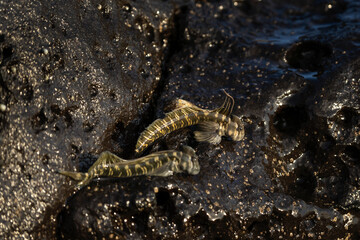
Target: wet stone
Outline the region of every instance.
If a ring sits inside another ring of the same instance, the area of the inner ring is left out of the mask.
[[[55,174],[58,169],[86,169],[93,163],[93,156],[108,148],[103,133],[109,131],[113,132],[117,125],[140,127],[136,120],[151,113],[150,103],[156,99],[153,94],[160,82],[162,63],[168,48],[166,42],[172,10],[170,5],[157,2],[145,5],[141,3],[124,1],[108,1],[99,7],[100,3],[76,2],[67,4],[44,1],[32,2],[0,2],[0,103],[2,107],[0,113],[0,174],[1,179],[0,190],[2,198],[0,212],[0,239],[56,239],[56,220],[63,204],[72,191],[62,177]],[[111,150],[116,149],[118,153],[135,143],[136,139],[123,138]],[[130,6],[129,10],[124,11],[124,6]]]
[[[302,69],[306,70],[315,71],[321,70],[327,59],[329,59],[332,53],[332,47],[328,44],[313,40],[309,40],[301,42],[295,44],[288,49],[285,54],[285,59],[288,64],[293,67]]]
[[[52,2],[0,3],[0,103],[6,106],[5,111],[0,111],[0,141],[2,146],[0,167],[0,238],[8,239],[101,239],[358,239],[360,225],[359,100],[360,78],[359,39],[359,3],[349,0],[335,1],[172,1],[120,1],[76,3],[65,5]],[[102,151],[110,151],[124,158],[133,159],[136,139],[151,122],[164,116],[175,98],[185,99],[203,108],[212,109],[221,105],[224,98],[222,88],[235,98],[234,114],[240,117],[245,125],[245,138],[237,143],[225,138],[217,145],[196,142],[193,133],[196,127],[181,129],[161,138],[147,149],[145,154],[166,149],[178,149],[185,143],[196,150],[201,168],[199,175],[177,174],[167,177],[153,177],[145,176],[121,179],[107,178],[95,179],[82,189],[75,191],[75,182],[54,173],[57,169],[86,172]]]
[[[287,106],[282,108],[278,108],[270,124],[275,127],[276,131],[280,132],[281,133],[290,135],[294,135],[300,130],[302,125],[306,123],[308,119],[307,112],[303,107],[295,106],[297,107],[289,107]]]

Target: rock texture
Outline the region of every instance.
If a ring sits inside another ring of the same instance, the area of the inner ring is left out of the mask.
[[[1,11],[0,29],[1,103],[3,107],[1,112],[0,197],[0,238],[13,239],[36,237],[48,238],[54,236],[56,217],[69,192],[69,188],[62,177],[55,174],[55,170],[65,168],[74,169],[87,167],[94,160],[94,156],[107,149],[121,154],[136,141],[138,121],[151,112],[150,104],[159,85],[162,72],[162,66],[166,53],[169,30],[169,19],[172,9],[160,4],[130,3],[126,1],[111,1],[107,3],[83,1],[78,2],[32,1],[1,2],[0,7]]]
[[[43,1],[31,3],[0,3],[0,139],[2,149],[0,153],[0,238],[9,239],[86,239],[358,239],[360,235],[360,114],[359,4],[354,1],[274,1],[125,1],[89,1],[64,4]],[[58,169],[85,171],[102,151],[108,150],[126,158],[131,158],[136,140],[142,130],[155,119],[163,116],[174,98],[182,98],[204,107],[213,108],[220,105],[223,99],[220,89],[226,89],[236,100],[235,114],[241,116],[246,126],[245,140],[237,142],[225,139],[217,146],[195,142],[191,128],[179,130],[160,140],[148,150],[175,149],[186,143],[196,149],[201,167],[200,175],[179,174],[169,177],[139,177],[124,179],[100,179],[75,192],[73,182],[54,173]]]

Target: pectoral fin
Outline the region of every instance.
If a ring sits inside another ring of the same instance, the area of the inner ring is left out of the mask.
[[[215,122],[206,121],[206,122],[199,123],[197,126],[198,126],[198,130],[204,132],[217,132],[217,131],[220,127],[219,123]]]
[[[195,138],[198,142],[208,142],[212,144],[216,144],[220,143],[221,139],[221,137],[218,133],[219,125],[219,123],[207,121],[208,122],[205,122],[198,124],[198,128],[199,130],[194,132]]]
[[[212,144],[217,144],[221,142],[221,136],[215,132],[213,131],[196,131],[194,132],[195,138],[198,142],[208,142]]]

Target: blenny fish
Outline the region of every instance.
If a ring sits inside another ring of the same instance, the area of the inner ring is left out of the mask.
[[[244,136],[244,126],[240,118],[234,115],[231,115],[234,105],[234,100],[225,90],[226,98],[222,106],[213,110],[208,110],[200,108],[185,100],[178,99],[176,103],[176,109],[166,114],[164,118],[156,120],[143,131],[137,141],[135,152],[138,154],[142,153],[148,146],[159,138],[171,132],[181,128],[198,124],[200,126],[199,131],[194,131],[195,139],[200,142],[205,141],[215,144],[220,142],[222,136],[229,136],[232,140],[237,141],[241,140]]]
[[[125,160],[108,151],[103,152],[96,161],[89,169],[87,173],[64,171],[58,171],[58,173],[69,177],[77,181],[80,181],[77,186],[81,187],[88,184],[93,178],[100,177],[118,177],[122,178],[142,175],[157,176],[162,176],[164,177],[172,175],[174,173],[186,172],[190,174],[195,175],[199,173],[200,167],[197,156],[193,148],[186,146],[182,146],[182,151],[169,150],[156,152],[143,157],[131,160]]]

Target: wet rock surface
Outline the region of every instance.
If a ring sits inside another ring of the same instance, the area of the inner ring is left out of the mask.
[[[167,46],[166,41],[169,30],[168,22],[172,9],[161,4],[161,14],[155,1],[153,4],[130,3],[126,1],[94,2],[72,2],[68,4],[45,1],[30,2],[26,1],[6,3],[2,1],[0,7],[0,61],[1,73],[0,77],[1,99],[3,109],[0,113],[1,125],[0,180],[0,235],[0,239],[38,238],[55,238],[56,216],[69,193],[69,187],[64,184],[65,180],[54,172],[58,169],[81,169],[94,160],[95,155],[106,149],[120,153],[136,141],[136,122],[151,112],[150,103],[159,84]],[[113,132],[118,132],[124,139],[117,141]]]
[[[358,239],[360,224],[360,147],[359,86],[360,82],[359,35],[359,4],[351,1],[256,1],[94,1],[63,5],[45,2],[29,3],[1,3],[0,40],[0,131],[1,135],[0,170],[0,237],[10,239],[24,238],[57,239],[237,239]],[[174,98],[182,98],[203,107],[213,108],[220,105],[223,99],[220,89],[226,89],[236,100],[235,114],[243,118],[246,126],[245,139],[237,143],[224,138],[219,146],[195,142],[191,129],[181,129],[156,142],[148,151],[179,148],[181,144],[188,144],[196,149],[201,167],[200,175],[179,174],[166,178],[145,176],[125,179],[100,179],[75,192],[71,181],[55,174],[56,169],[85,170],[94,162],[101,151],[107,150],[131,159],[136,139],[142,130],[155,119],[161,117]]]

